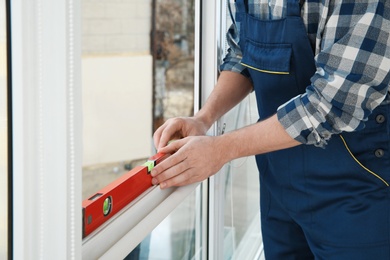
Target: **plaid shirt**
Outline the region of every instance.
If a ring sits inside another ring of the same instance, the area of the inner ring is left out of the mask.
[[[365,122],[374,109],[381,104],[389,104],[390,78],[390,1],[382,0],[361,0],[357,1],[347,0],[305,0],[302,9],[302,15],[309,39],[315,51],[315,62],[317,70],[311,79],[311,84],[307,88],[305,93],[294,98],[279,107],[277,113],[279,120],[291,137],[305,144],[313,144],[317,146],[324,146],[333,134],[337,134],[344,131],[351,132],[364,128]],[[227,40],[230,47],[222,65],[221,70],[235,71],[249,77],[248,69],[240,64],[242,55],[238,43],[240,23],[234,22],[227,34]],[[285,16],[286,11],[285,0],[248,0],[249,13],[262,19],[279,19]]]

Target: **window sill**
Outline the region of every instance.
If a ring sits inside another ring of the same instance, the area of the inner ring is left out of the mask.
[[[190,194],[195,190],[198,184],[193,184],[188,186],[163,190],[156,186],[149,189],[135,201],[130,204],[102,226],[83,240],[82,249],[82,259],[123,259],[129,253],[163,220]]]

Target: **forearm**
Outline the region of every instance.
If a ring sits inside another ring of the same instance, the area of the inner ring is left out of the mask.
[[[238,73],[226,71],[223,71],[220,76],[216,85],[212,92],[208,98],[205,104],[201,109],[194,117],[200,120],[209,127],[217,120],[241,101],[251,92],[252,88],[252,84],[250,80],[244,76]]]
[[[257,123],[223,135],[218,137],[218,144],[227,154],[225,159],[228,161],[241,157],[265,153],[291,147],[302,144],[290,137],[278,120],[277,116],[275,115],[267,119]],[[200,111],[194,116],[209,126],[210,126],[219,118],[240,102],[244,98],[249,94],[252,89],[252,84],[249,79],[240,74],[232,72],[225,71],[222,72],[215,88],[212,92],[206,103]]]
[[[217,143],[226,153],[225,161],[230,161],[237,158],[253,155],[260,154],[293,147],[302,144],[290,137],[290,136],[279,122],[276,115],[275,115],[265,120],[257,123],[217,137],[219,139]]]

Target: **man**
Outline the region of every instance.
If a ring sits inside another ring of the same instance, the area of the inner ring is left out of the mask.
[[[279,0],[236,0],[235,21],[228,33],[230,49],[221,68],[222,72],[216,86],[205,105],[194,117],[170,119],[155,132],[154,142],[160,152],[174,154],[152,170],[153,182],[162,188],[184,185],[200,181],[214,174],[229,160],[255,154],[260,173],[262,230],[266,259],[390,259],[390,100],[389,95],[390,73],[390,1],[334,1],[326,0],[318,1]],[[216,120],[240,101],[253,90],[256,94],[260,119],[258,123],[220,136],[211,137],[203,136]],[[178,140],[167,145],[172,138]]]

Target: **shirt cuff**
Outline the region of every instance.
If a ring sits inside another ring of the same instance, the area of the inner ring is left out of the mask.
[[[292,99],[279,107],[277,111],[277,116],[279,121],[285,129],[288,134],[294,139],[304,144],[313,145],[324,148],[326,145],[332,134],[330,126],[326,127],[326,124],[323,124],[324,120],[318,118],[318,112],[309,101],[307,94],[302,94]]]
[[[220,67],[220,71],[229,71],[239,73],[248,78],[250,78],[250,75],[247,67],[243,66],[240,62],[241,62],[241,59],[237,57],[228,57],[230,58],[225,58],[224,62]]]

